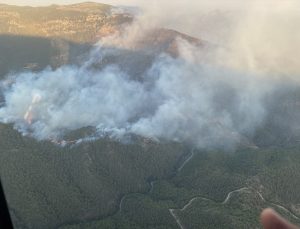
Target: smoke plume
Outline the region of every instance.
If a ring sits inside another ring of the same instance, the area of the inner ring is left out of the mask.
[[[99,136],[108,135],[118,139],[131,134],[159,140],[161,139],[189,143],[201,148],[231,147],[242,142],[249,144],[257,129],[264,125],[270,112],[266,100],[277,91],[281,84],[298,84],[300,48],[298,27],[300,19],[293,9],[297,3],[289,2],[283,11],[277,7],[267,8],[267,4],[259,8],[257,3],[247,9],[219,11],[212,10],[200,12],[196,19],[202,18],[200,22],[194,21],[193,34],[201,35],[202,30],[205,35],[201,47],[182,38],[176,40],[177,54],[173,55],[165,51],[155,52],[134,47],[148,31],[156,27],[167,26],[180,30],[187,22],[186,31],[191,27],[191,16],[195,15],[195,11],[178,18],[165,16],[166,4],[162,3],[161,8],[153,7],[144,7],[144,13],[120,34],[101,40],[84,63],[79,66],[64,66],[54,70],[49,68],[37,73],[27,72],[9,76],[10,83],[2,82],[5,99],[5,104],[0,110],[0,121],[6,123],[14,123],[15,128],[24,134],[31,135],[38,139],[62,139],[68,132],[85,127],[95,127]],[[221,39],[218,31],[218,17],[227,18],[228,30],[223,33]],[[203,21],[211,22],[204,29]],[[214,25],[214,20],[216,24],[215,31],[210,32]],[[215,37],[214,42],[210,41],[209,37]],[[272,1],[279,5],[283,1]],[[182,21],[176,25],[177,19]],[[170,8],[176,8],[176,4]]]

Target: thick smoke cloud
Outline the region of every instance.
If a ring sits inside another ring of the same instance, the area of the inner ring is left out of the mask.
[[[30,134],[39,139],[52,139],[59,138],[69,131],[89,126],[97,127],[99,133],[104,133],[120,138],[125,134],[135,134],[156,139],[164,139],[192,143],[202,147],[221,146],[234,144],[240,141],[241,134],[251,135],[254,130],[263,120],[265,111],[261,102],[262,96],[268,91],[267,86],[262,91],[262,81],[251,75],[246,75],[224,68],[220,68],[199,62],[198,57],[191,57],[196,52],[196,48],[181,40],[182,58],[173,58],[167,55],[158,56],[141,77],[137,79],[123,71],[117,64],[104,66],[101,70],[92,69],[89,62],[82,67],[66,66],[54,71],[47,69],[40,73],[25,73],[18,75],[5,94],[6,106],[0,110],[0,117],[3,122],[15,123],[15,127],[23,133]],[[99,48],[96,53],[114,54],[119,55],[118,50],[111,50],[107,52],[106,48]],[[31,117],[28,121],[28,111]]]
[[[11,83],[1,82],[5,93],[5,106],[0,109],[0,121],[7,123],[14,123],[15,128],[38,139],[62,139],[68,132],[85,127],[95,127],[99,136],[107,135],[121,139],[126,135],[133,134],[158,140],[162,139],[190,143],[201,148],[232,147],[242,142],[249,145],[256,130],[265,123],[269,111],[266,105],[266,98],[276,91],[283,81],[297,82],[300,68],[295,58],[299,55],[298,31],[293,31],[300,19],[288,10],[283,11],[258,10],[246,12],[237,25],[232,26],[224,38],[226,45],[214,43],[210,48],[199,47],[182,39],[177,39],[178,53],[177,57],[164,53],[157,53],[151,57],[134,48],[135,42],[148,30],[156,27],[160,24],[165,25],[169,23],[159,11],[148,11],[121,34],[102,40],[89,57],[87,61],[80,66],[64,66],[56,70],[47,69],[38,73],[29,72],[10,76]],[[250,20],[252,12],[259,12],[254,20]],[[154,16],[155,20],[148,20]],[[286,17],[295,19],[290,21]],[[133,70],[142,68],[138,71]]]

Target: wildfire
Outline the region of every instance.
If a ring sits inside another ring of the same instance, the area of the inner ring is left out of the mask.
[[[43,97],[39,94],[37,93],[33,95],[32,100],[25,113],[23,117],[27,124],[31,125],[33,123],[34,115],[34,109],[37,104],[41,102],[42,98]],[[56,145],[63,146],[75,144],[79,141],[77,140],[59,140],[52,138],[47,139],[54,144]]]
[[[30,125],[32,124],[33,118],[33,110],[34,106],[40,102],[42,98],[41,95],[37,94],[34,94],[30,105],[29,106],[24,115],[24,120]]]

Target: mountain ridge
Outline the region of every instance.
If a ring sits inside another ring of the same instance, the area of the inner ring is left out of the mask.
[[[50,37],[59,37],[71,41],[79,43],[93,43],[97,41],[97,34],[102,27],[114,27],[125,23],[129,23],[132,21],[132,17],[128,14],[116,14],[112,12],[113,6],[98,3],[86,2],[72,5],[53,5],[45,7],[13,6],[2,4],[0,10],[0,34],[25,35],[29,36]]]

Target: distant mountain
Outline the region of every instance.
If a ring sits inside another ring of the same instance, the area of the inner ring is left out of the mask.
[[[178,53],[178,46],[177,39],[182,39],[196,46],[203,46],[204,42],[199,39],[192,37],[174,30],[158,28],[158,29],[151,30],[146,33],[142,38],[138,39],[134,45],[134,49],[152,50],[152,52],[165,52],[176,56]]]
[[[36,71],[41,70],[48,66],[55,68],[65,64],[78,63],[89,51],[94,43],[103,37],[111,35],[116,32],[122,32],[121,26],[132,22],[135,14],[132,9],[121,7],[115,7],[104,4],[88,2],[78,4],[59,6],[61,5],[53,5],[45,7],[12,6],[10,5],[0,4],[0,78],[9,72],[13,72],[27,70],[32,70]],[[198,39],[189,36],[173,30],[159,28],[150,30],[144,35],[135,40],[131,47],[126,47],[128,50],[116,57],[119,63],[125,61],[124,65],[129,66],[128,62],[132,56],[137,56],[137,50],[139,58],[143,56],[141,60],[141,66],[147,66],[157,53],[165,52],[174,56],[178,55],[177,38],[183,39],[195,45],[203,45],[203,42]]]
[[[78,4],[64,6],[54,5],[47,7],[27,7],[15,6],[0,4],[0,34],[22,35],[44,37],[59,37],[71,41],[81,43],[88,43],[95,42],[102,33],[111,31],[118,25],[132,21],[132,16],[127,13],[114,10],[114,7],[109,5],[96,3],[87,2]]]

